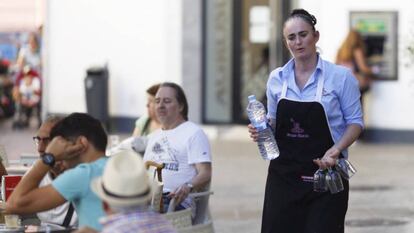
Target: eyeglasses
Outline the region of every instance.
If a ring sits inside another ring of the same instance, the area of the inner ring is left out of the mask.
[[[36,137],[33,137],[33,140],[37,146],[38,146],[41,141],[45,143],[47,143],[52,139],[49,137],[43,137],[43,138],[38,136],[34,136]]]

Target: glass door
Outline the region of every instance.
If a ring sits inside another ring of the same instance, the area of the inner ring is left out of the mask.
[[[239,12],[234,14],[235,29],[234,44],[234,79],[235,87],[233,95],[234,101],[233,117],[236,123],[243,123],[247,122],[247,116],[245,110],[248,102],[247,97],[250,95],[256,95],[256,98],[261,101],[266,105],[266,96],[265,92],[269,71],[269,46],[271,31],[271,12],[269,0],[245,0],[239,2]]]

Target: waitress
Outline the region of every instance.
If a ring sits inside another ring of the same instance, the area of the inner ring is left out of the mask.
[[[275,130],[275,135],[280,151],[280,156],[270,162],[266,186],[261,233],[343,233],[345,216],[347,210],[349,187],[348,182],[343,180],[345,190],[334,195],[329,192],[319,193],[313,191],[313,174],[319,168],[323,169],[334,166],[336,161],[340,157],[348,157],[347,148],[357,139],[363,128],[363,121],[358,84],[351,71],[348,69],[323,60],[317,52],[316,45],[319,39],[319,32],[315,30],[316,18],[303,9],[297,9],[293,11],[285,22],[283,30],[285,44],[293,57],[287,64],[272,71],[267,84],[268,112],[268,117],[272,126]],[[254,141],[257,141],[257,132],[253,126],[249,125],[249,132]]]

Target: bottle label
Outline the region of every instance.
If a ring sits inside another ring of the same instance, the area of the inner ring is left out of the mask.
[[[267,128],[267,123],[265,122],[260,122],[262,123],[258,123],[254,124],[254,127],[259,131],[261,131]]]

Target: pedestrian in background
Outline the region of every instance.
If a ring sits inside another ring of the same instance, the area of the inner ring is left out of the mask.
[[[362,97],[369,89],[372,81],[373,73],[371,68],[368,64],[366,56],[366,51],[365,43],[360,34],[360,33],[353,29],[349,31],[349,32],[339,49],[337,53],[336,64],[342,65],[347,67],[351,69],[354,75],[358,79],[359,87]]]
[[[28,66],[39,74],[41,74],[42,68],[41,69],[42,63],[40,51],[40,45],[38,35],[37,36],[35,32],[33,32],[29,34],[29,35],[27,44],[24,45],[20,48],[16,62],[17,65],[19,70],[23,70],[24,67]]]
[[[363,127],[361,105],[359,100],[360,96],[356,79],[349,70],[331,63],[322,59],[316,48],[320,34],[315,28],[316,18],[305,10],[301,9],[294,9],[284,24],[283,33],[284,42],[293,57],[287,64],[272,71],[267,84],[268,114],[269,121],[275,130],[275,137],[280,150],[280,156],[270,162],[266,186],[261,232],[266,233],[284,232],[295,233],[343,233],[345,216],[347,210],[349,186],[347,181],[343,179],[344,191],[334,194],[327,192],[320,193],[313,191],[313,175],[318,168],[324,169],[334,166],[337,159],[348,156],[347,149],[358,137]],[[253,126],[248,125],[250,135],[256,142],[258,137],[257,131]]]

